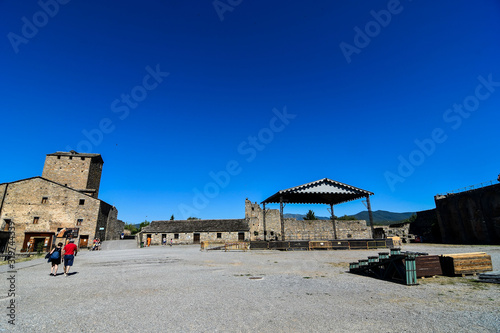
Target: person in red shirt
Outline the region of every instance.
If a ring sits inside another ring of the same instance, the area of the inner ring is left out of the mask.
[[[64,247],[63,252],[64,250],[64,275],[68,277],[69,270],[72,265],[73,265],[74,257],[77,253],[77,247],[74,243],[74,239],[70,239],[68,244]]]

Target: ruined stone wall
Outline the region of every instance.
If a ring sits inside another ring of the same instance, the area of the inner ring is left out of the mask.
[[[436,209],[443,243],[480,244],[500,244],[500,184],[497,184],[481,188],[464,192],[435,197]]]
[[[26,245],[25,233],[29,232],[36,233],[48,233],[55,234],[58,228],[80,228],[79,235],[88,235],[90,240],[94,237],[100,205],[100,201],[79,192],[72,190],[37,177],[8,184],[7,192],[0,215],[0,220],[3,226],[6,219],[10,219],[14,223],[16,232],[15,238],[18,251]],[[77,225],[78,218],[82,220],[81,225]],[[80,205],[80,199],[84,199],[84,204]]]
[[[413,239],[413,235],[409,233],[410,223],[403,223],[399,225],[377,225],[374,227],[376,236],[376,238],[399,237],[405,242],[409,241],[409,239]]]
[[[249,223],[250,231],[250,236],[251,240],[264,240],[264,213],[262,208],[257,202],[253,203],[247,199],[245,201],[245,217]],[[281,238],[281,227],[279,209],[266,209],[266,215],[265,219],[266,227],[266,240],[270,240],[276,237]]]
[[[285,240],[325,240],[334,239],[333,225],[331,220],[297,220],[294,218],[284,218],[285,232]]]
[[[337,239],[351,239],[349,238],[358,239],[372,239],[371,228],[367,224],[366,220],[348,221],[340,220],[336,220],[337,234]]]

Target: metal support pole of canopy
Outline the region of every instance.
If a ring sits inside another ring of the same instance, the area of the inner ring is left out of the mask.
[[[285,241],[285,230],[284,226],[283,211],[283,199],[284,198],[280,197],[280,215],[281,231],[281,235],[282,241]]]
[[[266,214],[265,203],[263,203],[263,223],[264,241],[266,241]]]
[[[367,209],[369,214],[369,221],[371,229],[372,237],[373,239],[375,235],[374,231],[373,216],[370,201],[369,195],[367,195],[366,198]]]
[[[329,210],[331,214],[331,218],[333,226],[334,238],[335,239],[337,239],[336,226],[336,224],[334,212],[333,203],[330,203],[330,208]]]

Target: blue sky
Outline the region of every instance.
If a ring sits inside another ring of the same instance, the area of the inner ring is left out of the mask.
[[[498,130],[500,103],[500,2],[491,0],[442,2],[424,1],[292,1],[128,1],[114,2],[66,0],[18,1],[0,0],[1,58],[2,165],[0,183],[41,175],[45,154],[72,149],[82,152],[100,153],[105,161],[99,197],[119,208],[119,218],[134,224],[143,221],[196,216],[202,218],[244,218],[244,199],[260,202],[279,190],[328,177],[376,193],[371,199],[373,209],[401,212],[434,208],[434,195],[496,178],[499,173]],[[286,213],[305,213],[311,208],[319,215],[329,215],[325,206],[287,205]],[[361,201],[335,206],[336,215],[353,214],[365,209]]]

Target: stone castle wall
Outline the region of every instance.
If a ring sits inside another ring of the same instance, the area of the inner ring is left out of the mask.
[[[500,244],[500,184],[497,184],[459,193],[435,197],[436,209],[443,243],[478,244]]]
[[[250,236],[251,240],[264,240],[264,214],[263,210],[257,202],[253,203],[247,199],[245,201],[245,217],[249,223],[250,231]],[[266,240],[272,240],[277,237],[281,240],[281,230],[280,217],[279,210],[273,209],[266,209],[266,215],[265,219],[266,227]]]
[[[372,238],[371,228],[366,224],[368,223],[364,220],[350,221],[336,220],[337,232],[337,239],[348,239],[352,238],[357,239],[368,239]]]

